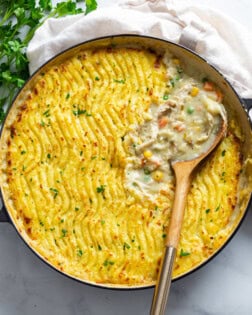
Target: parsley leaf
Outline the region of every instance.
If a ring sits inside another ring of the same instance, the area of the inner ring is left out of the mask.
[[[61,236],[62,238],[67,236],[67,230],[66,229],[62,229],[61,232]]]
[[[39,0],[39,4],[42,9],[50,11],[52,9],[52,5],[51,0]]]
[[[101,186],[96,188],[97,193],[104,193],[105,189],[105,185],[101,185]]]
[[[124,242],[123,246],[123,250],[130,249],[130,245],[128,243]]]
[[[77,110],[73,110],[73,114],[76,116],[79,116],[84,114],[84,115],[88,117],[92,116],[92,114],[87,112],[87,110],[83,109],[85,110],[82,110],[78,108]]]
[[[53,198],[55,199],[57,197],[58,193],[59,193],[57,189],[53,188],[50,188],[50,192],[51,191],[54,193]]]
[[[109,260],[105,260],[103,264],[103,266],[108,267],[106,266],[112,265],[110,266],[114,265],[114,262]]]
[[[85,14],[87,14],[96,9],[97,8],[97,4],[96,0],[86,0],[86,9]]]
[[[76,2],[74,1],[65,1],[63,2],[57,3],[56,8],[54,9],[56,18],[57,17],[62,17],[68,15],[72,15],[76,14],[81,13],[83,12],[81,8],[77,8]]]
[[[191,255],[190,254],[190,252],[187,252],[182,249],[181,249],[180,253],[180,257],[183,257]]]

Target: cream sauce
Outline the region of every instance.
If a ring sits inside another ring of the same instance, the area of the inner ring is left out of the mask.
[[[167,184],[173,180],[173,173],[171,169],[170,162],[176,160],[189,160],[195,158],[203,153],[210,147],[214,140],[222,119],[226,120],[226,113],[219,97],[219,92],[211,82],[207,82],[207,84],[196,77],[189,76],[185,73],[181,74],[181,67],[178,74],[178,59],[173,60],[169,55],[164,57],[164,62],[167,66],[167,85],[170,85],[170,93],[158,104],[151,105],[145,122],[139,126],[133,126],[131,132],[126,136],[126,140],[129,146],[130,155],[127,159],[125,173],[125,185],[127,189],[150,199],[155,200],[160,190],[167,190]]]

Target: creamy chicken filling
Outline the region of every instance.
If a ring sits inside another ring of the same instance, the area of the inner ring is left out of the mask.
[[[133,127],[131,132],[125,136],[128,144],[130,155],[127,159],[125,174],[125,182],[126,188],[154,200],[161,189],[167,189],[167,185],[173,178],[173,173],[171,169],[171,161],[178,160],[187,160],[195,158],[206,151],[212,144],[219,127],[221,118],[226,120],[226,115],[224,107],[221,102],[222,96],[219,91],[211,81],[203,80],[203,82],[185,74],[180,71],[178,76],[178,61],[166,58],[165,61],[168,71],[168,84],[172,86],[168,95],[158,104],[152,104],[149,109],[148,117],[142,125]]]

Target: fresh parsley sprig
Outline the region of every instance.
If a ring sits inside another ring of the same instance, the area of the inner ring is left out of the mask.
[[[2,122],[5,116],[5,112],[10,105],[14,97],[18,91],[23,85],[25,81],[29,76],[28,65],[28,60],[26,54],[26,49],[36,30],[50,17],[54,17],[56,18],[68,15],[72,15],[84,12],[82,8],[78,7],[78,3],[82,2],[86,5],[85,14],[89,13],[97,8],[97,4],[96,0],[79,0],[73,1],[71,0],[58,2],[55,6],[53,6],[51,0],[18,0],[1,0],[0,3],[0,122]]]

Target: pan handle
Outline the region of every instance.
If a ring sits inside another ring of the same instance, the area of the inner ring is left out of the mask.
[[[250,111],[251,113],[252,105],[252,99],[248,98],[250,99],[242,99],[245,106],[249,113]]]
[[[10,224],[10,220],[4,205],[3,204],[1,198],[0,201],[0,207],[1,205],[0,214],[0,222],[9,222]]]

